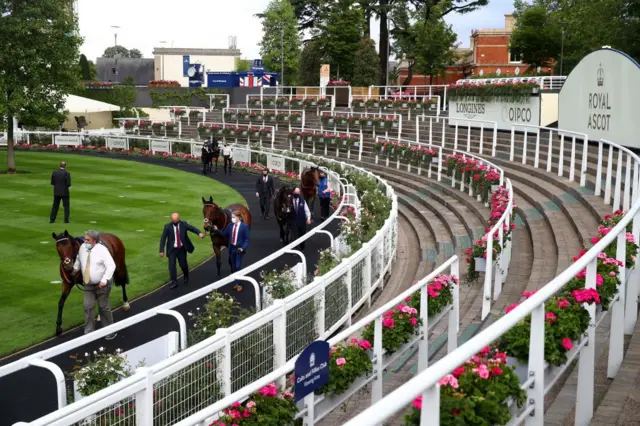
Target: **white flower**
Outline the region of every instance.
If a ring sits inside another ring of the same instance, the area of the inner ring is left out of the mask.
[[[188,316],[190,317],[193,316],[192,312],[188,312]]]
[[[94,353],[92,354],[97,355],[97,352],[95,351],[92,352]]]
[[[105,351],[104,350],[104,347],[100,347],[99,350],[101,352]]]
[[[118,350],[117,348],[115,352],[118,354],[122,353],[121,352],[121,349],[118,348]]]
[[[89,357],[89,353],[85,352],[84,356],[87,357]]]

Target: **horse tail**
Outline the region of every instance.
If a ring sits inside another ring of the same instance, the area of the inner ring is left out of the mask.
[[[129,280],[128,269],[126,263],[124,265],[124,273],[121,277],[117,275],[118,274],[114,275],[114,279],[116,286],[121,286],[129,284]]]

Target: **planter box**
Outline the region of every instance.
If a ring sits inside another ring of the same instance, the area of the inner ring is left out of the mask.
[[[335,121],[333,118],[331,119],[326,120],[326,124],[328,125],[332,125],[336,122]]]
[[[366,103],[361,101],[356,101],[353,106],[357,108],[364,108],[366,107]]]
[[[478,272],[486,272],[486,259],[481,257],[477,258],[475,258],[475,271]]]

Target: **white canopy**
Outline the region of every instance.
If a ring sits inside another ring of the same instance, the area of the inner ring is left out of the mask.
[[[121,107],[87,98],[71,95],[67,95],[65,106],[65,110],[69,111],[69,113],[90,113],[112,111],[119,111]]]

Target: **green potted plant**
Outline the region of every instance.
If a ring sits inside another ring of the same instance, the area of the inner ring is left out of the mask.
[[[260,128],[256,127],[249,127],[248,130],[248,132],[250,140],[256,141],[260,140]]]
[[[216,136],[224,136],[225,132],[225,128],[224,128],[219,125],[211,125],[210,128],[210,133]],[[231,127],[229,128],[233,129],[235,128]]]
[[[249,106],[252,107],[260,107],[261,105],[261,98],[259,97],[250,97],[249,100]]]
[[[259,122],[263,121],[264,117],[263,113],[258,111],[251,111],[249,115],[249,120],[252,122]]]
[[[324,125],[329,126],[333,126],[335,122],[334,116],[329,113],[323,113],[321,117],[321,120]]]
[[[301,113],[297,112],[291,112],[293,113],[289,114],[289,119],[292,124],[300,124],[302,121],[302,117]]]
[[[224,113],[224,120],[227,121],[236,121],[238,118],[238,114],[237,110],[226,110]]]
[[[203,124],[199,124],[197,129],[198,135],[202,138],[208,138],[211,133],[211,129],[209,125]]]
[[[284,107],[289,106],[290,101],[288,97],[277,97],[276,100],[276,105],[279,107]]]
[[[307,108],[311,108],[316,107],[318,106],[318,102],[316,98],[314,97],[309,97],[304,99],[304,107]]]
[[[237,119],[240,120],[247,121],[249,118],[250,113],[246,110],[238,110],[237,113]]]
[[[265,111],[264,118],[265,121],[274,122],[276,121],[276,113],[272,111]]]
[[[355,108],[364,108],[367,106],[367,102],[362,98],[354,98],[352,102],[352,106]]]
[[[279,112],[276,116],[276,121],[282,123],[287,122],[289,119],[290,114],[289,113]]]
[[[303,105],[304,100],[303,99],[299,97],[295,97],[290,100],[290,103],[292,107],[302,107]]]
[[[222,109],[228,107],[226,97],[215,97],[214,100],[214,108],[217,109]]]
[[[366,101],[366,107],[369,108],[376,108],[376,109],[380,107],[380,103],[379,99],[375,98],[371,98]]]

